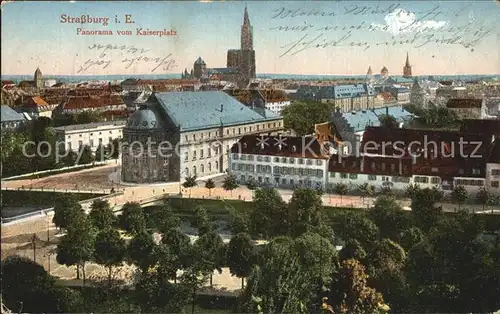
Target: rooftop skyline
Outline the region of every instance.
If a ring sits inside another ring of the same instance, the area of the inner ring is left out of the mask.
[[[375,75],[385,66],[391,75],[402,75],[408,52],[413,75],[430,75],[499,74],[500,64],[498,52],[500,22],[497,18],[500,7],[495,1],[397,2],[381,1],[259,2],[76,2],[65,2],[27,2],[2,4],[2,75],[31,75],[38,66],[45,75],[101,75],[124,74],[128,75],[181,73],[186,68],[191,69],[195,60],[200,56],[210,69],[226,67],[227,49],[240,49],[240,32],[246,4],[253,31],[253,46],[256,52],[257,73],[289,74],[362,75],[371,67]],[[102,19],[96,24],[67,23],[69,17],[79,17],[83,15]],[[176,31],[167,36],[137,35],[137,28],[141,29]],[[114,35],[77,35],[77,28],[84,30],[110,30]],[[117,30],[131,30],[133,35],[118,35]],[[125,23],[127,13],[132,23]]]

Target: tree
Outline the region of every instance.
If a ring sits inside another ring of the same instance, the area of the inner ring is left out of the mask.
[[[98,147],[97,146],[94,156],[95,154],[95,160],[99,162],[102,162],[108,159],[110,154],[109,153],[109,149],[108,147],[101,144],[99,144]]]
[[[150,224],[158,229],[160,232],[165,233],[169,230],[178,228],[180,225],[180,218],[176,216],[168,202],[165,202],[163,205],[153,212],[153,214],[149,215],[152,220]]]
[[[148,271],[150,267],[156,263],[156,256],[154,253],[156,249],[156,245],[153,238],[151,234],[144,230],[135,233],[129,244],[127,248],[128,257],[129,261],[138,267],[144,275]]]
[[[69,225],[73,224],[75,220],[79,219],[86,214],[85,213],[82,207],[79,203],[74,195],[68,194],[63,196],[56,200],[54,208],[54,215],[52,220],[56,227],[64,229],[67,229]]]
[[[81,148],[80,147],[78,164],[83,165],[87,164],[91,164],[94,160],[94,157],[92,152],[90,146],[86,145]]]
[[[95,200],[91,205],[91,209],[89,213],[89,218],[95,228],[100,231],[104,230],[113,226],[113,225],[116,220],[114,213],[110,206],[109,202],[105,200]]]
[[[340,195],[342,202],[342,197],[348,193],[349,189],[348,185],[343,183],[338,183],[334,185],[334,189],[335,193]]]
[[[75,151],[71,150],[62,158],[62,160],[63,164],[67,167],[75,166],[78,158],[78,154]]]
[[[232,195],[232,191],[238,187],[238,184],[234,175],[229,175],[224,179],[223,184],[223,189],[231,192],[231,197]]]
[[[393,196],[394,194],[390,185],[383,185],[380,190],[381,194],[384,195],[389,196]]]
[[[70,266],[75,265],[77,266],[77,278],[79,278],[79,267],[82,267],[83,277],[83,285],[85,285],[86,276],[85,271],[85,264],[92,259],[95,247],[95,231],[89,219],[84,215],[81,220],[69,226],[67,234],[62,237],[61,241],[58,245],[56,251],[57,254],[56,259],[59,264]]]
[[[374,289],[368,286],[367,277],[364,266],[354,259],[342,261],[339,272],[334,276],[330,287],[330,291],[327,295],[329,304],[335,308],[335,313],[351,313],[356,314],[373,313],[387,306],[383,304],[383,296]]]
[[[113,159],[117,159],[119,157],[120,153],[121,143],[121,139],[117,138],[114,138],[110,144],[108,144],[108,149],[110,153],[110,157]]]
[[[163,247],[159,253],[164,256],[160,256],[160,266],[163,264],[162,261],[165,261],[165,254],[168,254],[169,266],[170,274],[175,283],[177,276],[177,270],[182,269],[186,269],[191,266],[193,257],[192,254],[192,248],[190,239],[187,235],[183,233],[178,229],[171,229],[166,232],[162,234],[162,244],[166,247],[166,251]]]
[[[485,207],[489,202],[491,198],[491,194],[490,193],[485,187],[481,187],[477,193],[476,195],[476,199],[482,206],[484,212],[485,208]]]
[[[2,304],[15,313],[64,313],[81,312],[81,299],[78,293],[65,287],[60,287],[56,286],[55,278],[49,275],[42,266],[25,257],[14,255],[6,258],[2,263]]]
[[[213,271],[218,270],[220,274],[222,271],[222,266],[224,259],[225,255],[224,248],[224,244],[221,237],[217,232],[210,230],[209,232],[201,235],[196,241],[193,248],[194,257],[200,264],[202,271],[210,275],[210,285],[212,288],[212,279]]]
[[[312,189],[299,188],[294,190],[292,197],[288,205],[288,213],[287,217],[288,229],[288,234],[295,237],[299,236],[310,230],[312,226],[318,226],[320,223],[320,214],[322,209],[323,209],[321,197]]]
[[[310,232],[303,234],[294,240],[293,247],[298,256],[300,264],[302,265],[304,271],[317,282],[326,283],[334,270],[336,266],[337,258],[337,251],[329,239],[324,238],[318,234]]]
[[[209,196],[211,196],[211,190],[215,188],[216,186],[213,180],[212,179],[208,179],[205,184],[205,188],[209,190]]]
[[[340,261],[344,261],[346,260],[353,259],[363,262],[367,254],[366,252],[358,241],[354,239],[350,239],[346,241],[346,242],[342,249],[341,249],[339,253],[339,257]]]
[[[376,224],[369,219],[363,215],[351,213],[344,213],[346,214],[341,214],[334,224],[334,228],[335,234],[338,234],[340,238],[345,240],[354,239],[358,240],[365,249],[369,249],[374,242],[377,241],[379,234],[379,229]]]
[[[467,191],[464,186],[459,185],[454,188],[451,195],[453,201],[457,203],[459,207],[458,208],[460,211],[460,205],[464,204],[467,200],[469,196],[468,192]]]
[[[194,225],[198,230],[198,235],[201,235],[200,236],[209,232],[213,229],[213,224],[205,208],[201,206],[198,206],[195,211],[195,221]]]
[[[432,188],[434,189],[425,188],[417,191],[412,200],[411,206],[412,210],[411,213],[417,225],[422,231],[426,232],[430,230],[434,226],[435,226],[442,216],[442,207],[434,205],[443,197],[440,190]]]
[[[330,113],[333,109],[330,104],[308,101],[294,101],[284,109],[282,113],[285,127],[290,130],[294,130],[298,136],[310,135],[310,134],[314,133],[314,124],[323,123],[328,120]]]
[[[114,229],[108,228],[99,232],[97,236],[95,241],[95,245],[94,258],[97,263],[104,266],[108,268],[108,280],[111,285],[112,273],[112,267],[121,265],[125,257],[126,253],[126,244],[124,240],[118,231]]]
[[[418,191],[420,190],[420,186],[417,184],[410,184],[406,187],[405,192],[405,194],[408,198],[413,199]]]
[[[230,209],[231,220],[230,225],[230,229],[233,235],[235,235],[241,233],[247,233],[249,232],[249,228],[248,224],[249,224],[248,218],[245,214],[241,213],[234,209]]]
[[[227,259],[228,265],[230,269],[231,275],[239,277],[242,279],[242,290],[244,287],[244,278],[249,276],[251,272],[253,266],[256,261],[256,254],[255,249],[250,236],[245,233],[239,233],[231,238],[228,246],[227,253]]]
[[[399,124],[395,117],[391,115],[386,115],[384,114],[379,117],[380,122],[382,127],[394,129],[397,128],[399,128]]]
[[[388,238],[392,240],[397,240],[400,233],[411,226],[411,222],[408,213],[403,210],[396,201],[395,198],[383,195],[377,198],[372,209],[368,212],[368,216],[377,226],[380,231],[380,236],[383,238]]]
[[[253,209],[250,214],[250,227],[251,233],[260,237],[268,238],[274,236],[287,234],[288,230],[288,214],[286,204],[280,194],[275,189],[269,188],[262,188],[257,190],[256,190],[252,205]]]
[[[143,209],[139,203],[132,202],[128,202],[123,205],[121,214],[119,217],[119,224],[122,229],[133,235],[141,232],[146,229],[146,218]]]
[[[399,242],[403,248],[407,251],[409,251],[412,247],[421,242],[425,240],[425,237],[422,231],[422,230],[417,227],[412,227],[400,233],[399,238]]]
[[[251,177],[247,180],[246,185],[246,186],[251,192],[252,190],[252,199],[254,195],[254,191],[258,188],[257,183],[253,177]]]
[[[368,183],[365,183],[360,185],[359,184],[358,188],[362,195],[363,201],[364,204],[365,197],[369,197],[373,196],[374,192],[374,187]]]
[[[196,177],[197,179],[196,175],[192,175],[194,176],[187,176],[185,179],[185,180],[182,185],[184,188],[188,188],[190,191],[190,198],[191,196],[191,188],[197,186]]]

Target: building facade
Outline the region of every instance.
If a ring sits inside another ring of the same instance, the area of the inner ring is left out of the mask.
[[[259,108],[252,109],[223,92],[212,91],[161,93],[155,94],[130,117],[123,132],[124,140],[122,147],[122,181],[136,183],[169,182],[179,182],[190,176],[205,177],[223,173],[228,169],[228,153],[231,147],[242,137],[248,134],[270,134],[283,131],[283,122],[281,117],[265,109]],[[151,146],[147,146],[148,139],[153,142]]]
[[[371,109],[375,107],[375,98],[376,94],[371,85],[365,83],[365,84],[318,86],[305,85],[301,86],[297,89],[297,97],[301,100],[306,100],[319,101],[325,103],[330,103],[342,112],[349,112],[355,110]]]
[[[63,143],[62,148],[66,151],[79,151],[84,146],[89,146],[93,151],[100,145],[105,146],[111,144],[114,139],[122,138],[122,133],[124,126],[125,128],[126,121],[122,121],[116,121],[81,124],[58,127],[54,128],[57,141]]]
[[[1,130],[4,131],[16,131],[23,127],[23,126],[26,122],[26,118],[21,114],[17,112],[8,106],[4,105],[1,105]]]

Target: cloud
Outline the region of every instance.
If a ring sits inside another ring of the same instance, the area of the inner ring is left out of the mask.
[[[372,23],[372,29],[377,29],[388,32],[395,36],[402,33],[422,32],[436,30],[442,28],[449,23],[445,21],[425,20],[418,20],[414,12],[408,11],[404,9],[399,8],[386,15],[384,19],[386,24],[380,24]]]

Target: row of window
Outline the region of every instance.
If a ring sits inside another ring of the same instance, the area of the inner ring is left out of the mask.
[[[210,148],[210,147],[206,149],[207,153],[207,157],[206,158],[211,158],[212,156],[212,151],[213,151],[215,156],[219,155],[221,152],[222,148],[221,146],[217,146],[213,148]],[[192,153],[192,159],[193,161],[197,160],[197,152],[195,149]],[[201,159],[205,158],[204,156],[204,149],[200,149],[199,154],[199,159]],[[188,162],[189,160],[189,152],[185,152],[184,155],[184,162]],[[227,145],[226,149],[228,152],[229,148],[229,145]]]
[[[115,130],[119,133],[123,132],[122,131],[121,129],[117,129],[119,130]],[[113,131],[111,130],[110,129],[109,134],[113,134]],[[91,133],[90,132],[89,136],[93,136],[95,134]],[[70,139],[71,139],[71,135],[68,135],[67,138]],[[102,132],[98,132],[98,135],[102,135]],[[79,134],[79,137],[83,137],[83,134]]]
[[[210,173],[212,172],[212,163],[209,162],[207,165],[207,172],[205,172],[205,165],[203,164],[200,165],[200,171],[198,174],[198,170],[196,166],[194,166],[193,165],[191,173],[187,167],[186,167],[183,172],[182,175],[185,176],[195,176],[199,174]],[[219,165],[218,161],[215,161],[215,166],[214,170],[217,171],[218,171],[219,167]]]
[[[242,128],[243,130],[243,134],[254,131],[253,126],[248,126],[250,127],[245,127],[232,128],[232,135],[236,135],[236,133],[241,136],[242,132]],[[281,127],[281,122],[275,122],[273,123],[267,123],[267,128],[269,129],[279,127]],[[214,131],[216,132],[208,132],[208,139],[212,138],[212,135],[216,137],[220,136],[219,135],[219,131]],[[265,123],[261,125],[257,125],[255,131],[259,131],[262,126],[262,130],[266,130],[266,125]],[[192,140],[194,141],[198,140],[195,132],[193,135],[192,133]],[[199,139],[202,140],[204,139],[204,133],[199,133]],[[230,135],[230,129],[226,129],[226,135]],[[189,142],[189,135],[185,135],[185,140]]]
[[[88,144],[90,147],[94,147],[94,143],[95,144],[93,139],[90,139]],[[68,150],[72,150],[72,142],[67,142],[67,148]],[[83,140],[79,140],[78,143],[78,148],[80,148],[83,146],[84,146]],[[104,139],[100,138],[98,140],[98,145],[102,145],[103,144],[103,140]],[[113,139],[112,137],[109,137],[109,143],[112,143]]]
[[[418,184],[419,183],[428,184],[429,182],[429,177],[417,176],[415,176],[414,181],[414,182]],[[433,184],[440,184],[441,182],[441,178],[437,177],[433,177],[430,179],[430,183]]]
[[[305,163],[307,165],[312,165],[314,164],[318,166],[322,166],[324,162],[324,161],[320,159],[316,159],[315,162],[311,159],[296,158],[290,157],[291,158],[285,157],[275,157],[274,156],[273,161],[279,163],[284,163],[295,164],[296,160],[298,162],[297,163],[301,165]],[[233,154],[233,160],[244,160],[253,161],[254,159],[254,155],[247,155],[243,154],[239,155],[237,154]],[[256,159],[258,161],[270,162],[271,161],[270,157],[266,156],[257,156]]]
[[[456,185],[471,186],[484,186],[484,182],[483,180],[465,179],[457,179],[456,181]]]
[[[303,180],[301,179],[296,181],[293,179],[281,178],[277,178],[277,176],[274,180],[274,181],[276,185],[288,185],[293,186],[296,184],[300,185],[298,186],[311,187],[322,187],[323,185],[324,184],[320,181]],[[257,182],[259,183],[263,183],[270,184],[272,180],[268,177],[257,176]],[[241,175],[239,179],[240,179],[240,182],[247,182],[247,178],[249,181],[254,179],[253,176],[248,176],[248,179],[245,175]]]

